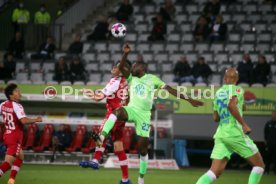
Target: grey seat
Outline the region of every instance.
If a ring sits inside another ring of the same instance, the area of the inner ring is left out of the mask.
[[[213,43],[212,45],[211,43],[210,50],[211,51],[215,52],[213,53],[217,53],[223,51],[224,51],[224,44],[222,43]]]
[[[237,42],[235,41],[240,41],[241,40],[241,36],[240,33],[236,32],[233,32],[229,34],[228,39],[230,41]]]
[[[245,32],[243,37],[243,41],[248,42],[248,41],[251,42],[255,42],[256,40],[256,36],[255,32],[250,31],[246,31],[248,32]]]
[[[181,56],[184,54],[180,52],[181,53],[177,52],[179,53],[170,54],[169,59],[170,62],[171,60],[174,64],[178,62],[176,61],[179,61]]]
[[[99,52],[107,51],[107,46],[106,42],[96,42],[94,45],[94,51],[95,49],[98,53]]]
[[[54,73],[49,73],[49,72],[45,74],[44,79],[48,82],[49,81],[53,81]]]
[[[264,31],[268,30],[267,29],[267,22],[265,21],[257,21],[255,25],[253,27],[255,28],[256,32],[259,32],[257,33]]]
[[[181,40],[181,34],[178,32],[173,32],[169,34],[167,38],[167,41],[172,41],[176,42]]]
[[[138,43],[136,47],[138,52],[142,53],[150,50],[150,44],[146,42],[140,42],[142,43]]]
[[[194,46],[193,42],[187,42],[189,41],[182,43],[180,46],[180,51],[185,52],[186,53],[190,51],[194,51]]]
[[[41,69],[41,65],[40,62],[31,62],[30,65],[30,70],[33,71],[37,71]]]
[[[147,69],[149,72],[153,72],[156,73],[158,71],[156,61],[151,61],[147,63]]]
[[[113,53],[119,51],[123,50],[122,49],[122,47],[120,43],[109,43],[108,47],[108,51],[111,51]]]
[[[172,74],[165,74],[162,76],[162,80],[166,83],[172,82],[174,78],[174,75]]]
[[[245,42],[241,44],[241,50],[247,53],[251,51],[254,51],[255,49],[255,43],[253,42]]]
[[[112,77],[113,76],[109,73],[105,73],[103,76],[102,82],[105,83],[109,81],[110,81],[110,80]]]
[[[148,30],[148,28],[149,26],[147,22],[141,22],[135,26],[135,30],[139,32],[139,33],[143,32],[147,32]]]
[[[258,36],[258,41],[263,42],[271,42],[272,38],[272,32],[270,31],[262,31]]]
[[[88,71],[98,71],[99,69],[99,63],[95,61],[93,62],[92,62],[86,65],[85,69]]]
[[[187,60],[191,63],[189,64],[194,63],[197,61],[198,57],[198,53],[196,52],[189,52],[186,54]]]
[[[28,80],[28,73],[24,72],[20,72],[16,73],[16,80],[19,81],[24,81]]]
[[[225,46],[225,50],[229,52],[230,53],[237,52],[235,51],[240,51],[240,42],[228,42]]]
[[[154,56],[154,60],[158,62],[156,63],[161,63],[169,61],[168,54],[169,53],[164,52],[163,53],[159,53]]]
[[[82,59],[87,63],[89,63],[91,61],[96,60],[96,56],[95,53],[85,53],[84,55],[83,53]]]
[[[131,32],[127,33],[124,39],[126,42],[132,41],[134,41],[132,42],[137,41],[137,33],[134,33]]]
[[[243,54],[245,53],[241,52],[235,52],[231,54],[230,53],[230,57],[234,65],[235,65],[239,62],[243,60]]]
[[[239,12],[241,13],[239,13],[237,12],[232,15],[232,20],[236,21],[236,23],[239,23],[245,20],[246,18],[246,14],[244,13]]]
[[[43,81],[43,73],[37,73],[33,72],[32,74],[31,72],[30,80],[34,82],[35,81]]]
[[[161,65],[161,71],[164,72],[172,72],[173,71],[172,67],[172,63],[170,62],[163,62]]]
[[[203,57],[204,57],[206,62],[210,63],[214,61],[213,54],[213,52],[207,51],[209,52],[204,52],[201,54],[199,55]]]
[[[192,31],[192,23],[189,21],[183,21],[182,23],[181,21],[180,29],[182,32],[188,32]],[[183,34],[185,35],[187,33]]]
[[[187,4],[186,7],[186,12],[188,12],[188,14],[197,13],[198,11],[198,4],[194,3],[193,4],[191,3],[189,4]]]
[[[225,63],[229,61],[229,59],[228,52],[220,52],[216,54],[215,55],[215,62],[217,63],[221,63],[219,64],[224,63]]]
[[[252,22],[250,21],[242,21],[239,25],[242,30],[245,31],[251,31],[252,29]]]
[[[151,46],[151,51],[153,51],[153,53],[156,53],[154,54],[164,51],[164,43],[162,42],[158,43],[153,43]]]
[[[209,51],[209,43],[198,43],[196,44],[195,45],[195,51],[199,51],[197,52],[202,53],[208,51]]]
[[[16,72],[23,71],[25,68],[25,62],[17,62],[16,65]]]
[[[262,14],[261,13],[257,11],[258,12],[253,12],[246,17],[246,20],[254,24],[255,23],[261,20]]]
[[[178,52],[179,50],[179,46],[178,42],[167,42],[166,46],[165,47],[165,51],[169,52],[171,54],[175,52]]]
[[[89,81],[93,81],[97,83],[100,83],[101,81],[101,74],[99,73],[93,72],[95,73],[91,73],[89,76]]]
[[[43,62],[42,70],[46,73],[50,71],[54,71],[55,63],[51,62],[45,62],[44,64]]]
[[[111,70],[113,66],[113,62],[109,61],[105,61],[105,62],[101,64],[100,69],[103,71],[111,71]]]
[[[175,19],[177,21],[178,25],[182,25],[183,20],[184,21],[187,21],[188,19],[188,18],[187,14],[181,13],[180,14],[176,14]]]
[[[271,46],[269,42],[259,42],[256,47],[256,50],[262,53],[271,51]]]
[[[107,52],[103,52],[105,53],[98,53],[97,55],[97,59],[96,60],[102,63],[102,62],[107,61],[111,60],[110,59],[110,54]]]

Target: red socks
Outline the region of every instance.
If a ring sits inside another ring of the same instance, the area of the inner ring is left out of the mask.
[[[117,152],[116,153],[117,157],[118,157],[122,173],[122,179],[128,179],[128,163],[127,156],[125,152],[126,151],[119,151]]]
[[[17,174],[18,173],[23,162],[21,159],[17,158],[14,162],[12,166],[11,173],[10,174],[10,178],[15,179]]]
[[[97,160],[98,162],[100,160],[104,152],[106,145],[106,140],[104,140],[104,141],[101,148],[96,147],[95,153],[93,159]]]
[[[0,166],[0,177],[7,171],[11,168],[10,164],[7,162],[3,162]]]

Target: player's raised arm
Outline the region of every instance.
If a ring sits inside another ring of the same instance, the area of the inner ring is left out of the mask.
[[[186,95],[184,95],[180,93],[175,89],[168,85],[166,85],[162,88],[165,89],[171,94],[176,97],[178,97],[178,96],[182,99],[188,101],[192,106],[196,107],[203,106],[204,103],[200,101],[193,99]],[[179,94],[181,95],[178,95]]]
[[[21,118],[20,121],[22,124],[29,124],[33,123],[42,122],[42,118],[40,117],[33,118],[23,117],[25,118]]]
[[[232,96],[232,97],[229,102],[227,108],[228,106],[229,111],[234,117],[242,126],[243,130],[245,134],[249,134],[251,132],[251,128],[247,125],[245,121],[242,117],[237,107],[238,101],[237,97],[236,96]]]
[[[127,67],[127,58],[129,51],[130,53],[130,48],[128,44],[126,44],[125,46],[124,44],[123,51],[123,55],[119,64],[119,66],[118,66],[124,77],[127,78],[129,77],[130,73],[131,72],[129,67]]]

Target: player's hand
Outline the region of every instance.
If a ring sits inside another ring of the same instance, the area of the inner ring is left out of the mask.
[[[191,105],[195,107],[203,106],[205,104],[202,102],[197,100],[191,99],[188,100]]]
[[[247,124],[244,124],[242,127],[244,134],[250,134],[252,130],[251,129]]]
[[[93,99],[95,94],[94,95],[94,91],[90,89],[83,89],[79,91],[82,93],[84,93],[82,94],[88,98]]]
[[[40,117],[36,117],[36,122],[42,122],[42,118],[39,116]]]
[[[128,54],[131,50],[128,44],[125,44],[123,47],[123,52],[126,54]]]

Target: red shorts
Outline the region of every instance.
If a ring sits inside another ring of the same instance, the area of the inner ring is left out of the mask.
[[[110,132],[111,137],[113,142],[116,141],[123,141],[123,133],[125,125],[125,122],[123,121],[116,121],[114,126]],[[103,127],[109,116],[112,112],[107,112],[105,118],[102,123],[100,128],[100,132],[102,131]]]
[[[18,157],[20,152],[22,148],[23,134],[21,133],[14,133],[10,134],[4,134],[4,144],[6,145],[7,149],[7,150],[6,154],[9,155],[16,157]]]

